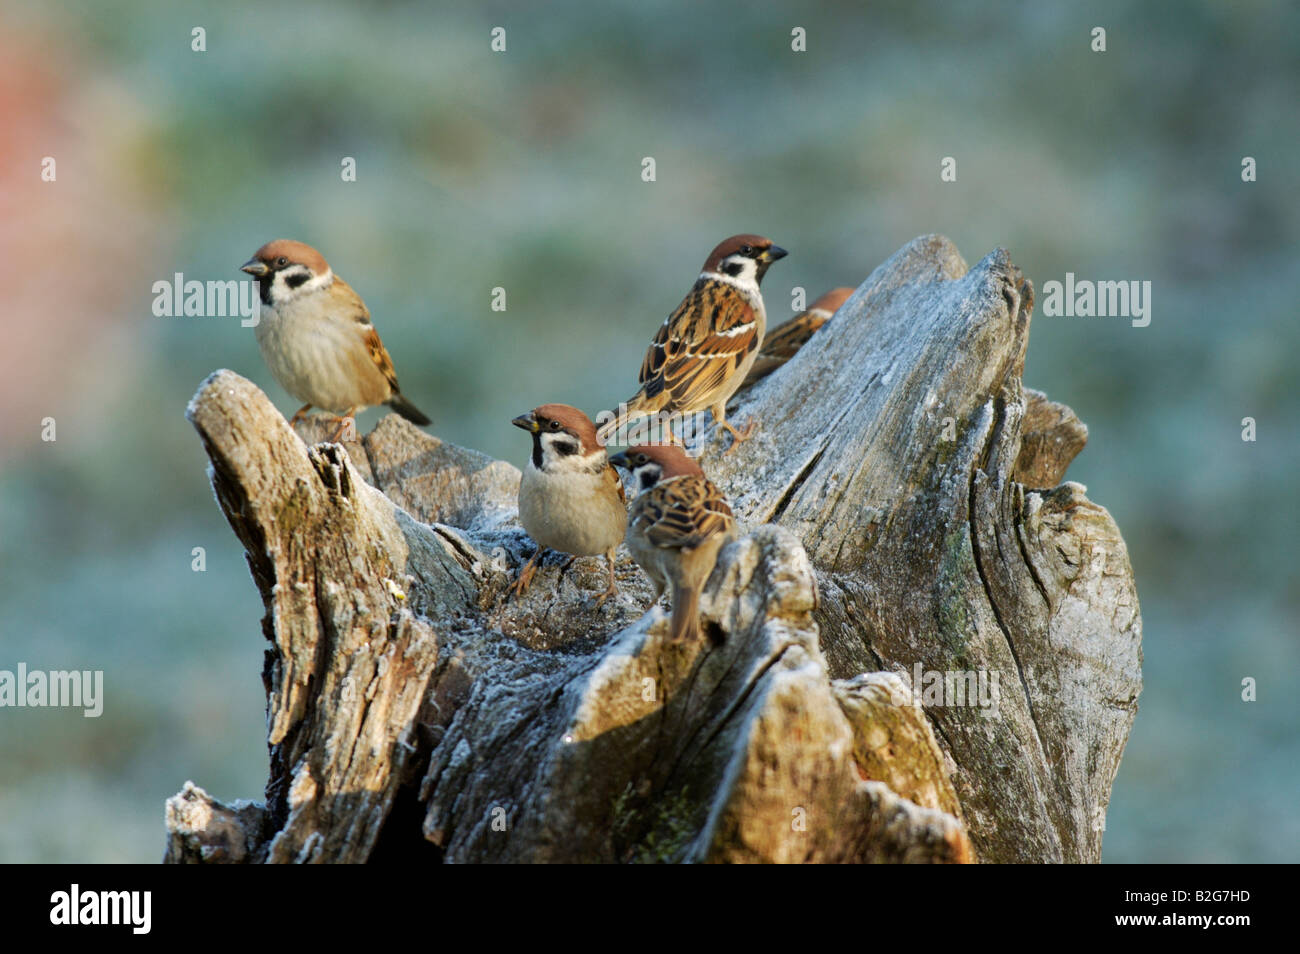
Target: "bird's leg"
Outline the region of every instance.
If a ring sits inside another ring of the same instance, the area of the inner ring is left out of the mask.
[[[617,594],[617,588],[615,578],[615,555],[616,549],[611,549],[605,555],[608,568],[608,586],[605,591],[596,596],[596,604],[600,605],[608,598]]]
[[[660,439],[670,444],[675,444],[681,446],[685,446],[684,441],[677,436],[673,429],[671,415],[665,412],[660,416]]]
[[[521,596],[527,590],[531,583],[545,548],[539,545],[535,552],[521,569],[518,576],[507,592],[513,597]]]
[[[306,417],[308,411],[314,406],[310,403],[305,405],[296,412],[289,421],[291,428],[294,427],[302,420]]]
[[[750,438],[756,429],[757,423],[752,417],[743,430],[738,429],[725,419],[725,406],[712,409],[719,429],[725,428],[733,436],[733,442],[723,456],[728,456],[737,449],[740,443]]]
[[[346,430],[350,432],[348,440],[352,441],[356,441],[355,420],[355,416],[357,412],[357,407],[352,407],[343,415],[338,418],[339,423],[337,428],[327,442],[337,442]]]

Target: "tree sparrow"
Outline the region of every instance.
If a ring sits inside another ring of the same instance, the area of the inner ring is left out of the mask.
[[[733,513],[721,492],[705,476],[699,465],[677,444],[635,446],[611,458],[611,463],[629,469],[634,476],[637,493],[628,515],[626,542],[636,562],[644,569],[656,586],[656,603],[670,584],[672,589],[671,639],[690,640],[698,635],[698,606],[701,592],[714,567],[719,550],[734,535],[735,523]]]
[[[314,406],[340,417],[339,428],[330,440],[337,440],[350,420],[355,425],[355,415],[363,408],[385,404],[416,425],[428,425],[431,421],[400,393],[392,362],[370,319],[370,315],[360,296],[332,270],[318,251],[302,242],[282,239],[266,243],[240,269],[257,278],[263,310],[255,334],[262,354],[274,377],[291,396],[306,403],[289,422],[294,425]]]
[[[600,603],[617,592],[614,575],[615,552],[624,535],[627,521],[626,497],[620,477],[597,440],[594,423],[581,410],[562,404],[546,404],[514,419],[511,423],[532,433],[532,452],[521,478],[518,500],[520,523],[539,546],[511,588],[516,595],[524,592],[529,586],[543,551],[548,548],[578,556],[604,555],[608,566],[608,588],[596,598]]]
[[[840,287],[826,293],[814,301],[811,307],[795,316],[775,329],[767,335],[742,387],[750,386],[788,361],[802,348],[816,331],[825,324],[856,289],[848,287]]]
[[[709,408],[720,428],[727,428],[737,443],[752,434],[753,421],[744,433],[725,420],[725,404],[742,383],[758,354],[764,336],[766,317],[759,285],[769,266],[788,254],[769,239],[749,233],[728,238],[713,249],[691,291],[664,322],[647,351],[639,374],[640,391],[626,402],[626,409],[600,429],[602,440],[629,421],[665,412],[689,415]]]

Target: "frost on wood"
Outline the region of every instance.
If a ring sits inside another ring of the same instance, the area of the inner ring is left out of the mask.
[[[1062,476],[1088,434],[1071,410],[1021,386],[1033,291],[1001,250],[969,269],[948,241],[932,236],[915,240],[878,269],[790,362],[743,394],[728,417],[760,421],[758,433],[729,458],[711,449],[703,466],[729,496],[747,534],[723,551],[702,603],[705,639],[685,646],[668,642],[664,608],[649,609],[652,587],[623,551],[617,572],[621,595],[597,606],[602,561],[547,558],[525,598],[507,601],[504,590],[532,547],[515,519],[516,468],[438,440],[391,414],[358,441],[321,445],[333,423],[309,418],[296,434],[255,385],[225,370],[209,377],[188,409],[208,453],[216,498],[243,544],[265,608],[270,775],[263,805],[224,806],[193,785],[167,803],[168,861],[827,861],[1098,861],[1109,794],[1140,692],[1140,614],[1124,543],[1110,516]]]

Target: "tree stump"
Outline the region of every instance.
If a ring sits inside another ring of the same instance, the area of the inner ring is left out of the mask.
[[[208,454],[216,499],[242,543],[264,603],[270,773],[263,803],[220,804],[191,783],[167,804],[168,862],[352,862],[418,858],[451,862],[1097,862],[1107,804],[1140,693],[1140,614],[1126,548],[1110,515],[1062,476],[1088,434],[1071,411],[1021,384],[1034,292],[1000,249],[970,269],[944,237],[917,238],[877,269],[796,356],[740,396],[729,417],[758,420],[758,433],[728,457],[714,444],[701,463],[734,504],[743,535],[723,550],[701,603],[705,636],[698,644],[673,644],[644,574],[620,551],[618,597],[598,606],[602,561],[547,558],[526,596],[510,601],[504,591],[533,546],[516,521],[517,469],[387,417],[359,441],[318,445],[333,425],[309,418],[296,434],[257,387],[227,370],[208,377],[187,410]]]

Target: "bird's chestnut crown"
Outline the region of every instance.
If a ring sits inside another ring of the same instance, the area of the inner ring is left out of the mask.
[[[770,264],[789,254],[770,239],[759,235],[746,233],[730,237],[715,247],[705,263],[703,272],[722,275],[742,281],[760,282]]]

